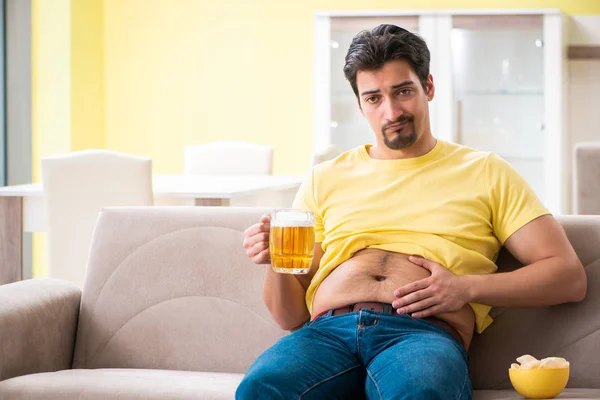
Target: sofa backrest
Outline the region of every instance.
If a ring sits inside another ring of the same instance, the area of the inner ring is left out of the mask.
[[[572,176],[573,180],[572,190],[573,194],[573,213],[579,215],[600,215],[600,142],[583,142],[574,146],[573,155],[573,172]]]
[[[470,349],[471,371],[474,389],[498,389],[511,387],[508,375],[508,368],[520,355],[529,354],[539,359],[552,356],[565,357],[570,363],[570,376],[568,387],[577,387],[600,388],[600,216],[560,216],[556,219],[561,223],[586,270],[588,279],[587,296],[583,302],[563,304],[557,306],[533,308],[493,308],[491,314],[495,322],[480,335],[476,334]],[[504,248],[498,258],[499,273],[510,271],[522,266]]]
[[[140,368],[224,372],[244,372],[258,355],[285,333],[274,323],[262,301],[262,284],[266,266],[253,265],[242,247],[243,231],[270,210],[223,207],[140,207],[136,208],[107,208],[101,212],[92,241],[92,247],[83,291],[73,368]]]
[[[242,247],[243,231],[270,209],[225,207],[141,207],[137,208],[108,208],[101,212],[92,242],[92,248],[83,292],[73,368],[142,368],[229,372],[244,372],[257,356],[286,333],[276,326],[262,302],[262,284],[266,266],[253,265],[247,258]],[[556,306],[524,309],[492,308],[494,323],[480,335],[475,335],[470,351],[473,384],[476,389],[510,388],[507,368],[522,354],[531,354],[539,359],[551,356],[563,356],[571,362],[570,387],[600,388],[600,216],[557,216],[587,271],[588,281],[587,298],[582,302]],[[499,272],[511,271],[521,266],[504,248],[498,258]]]

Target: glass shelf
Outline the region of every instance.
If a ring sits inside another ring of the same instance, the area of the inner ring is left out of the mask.
[[[456,117],[455,136],[460,143],[479,150],[493,151],[509,163],[529,184],[542,199],[546,187],[544,178],[546,161],[543,150],[545,136],[543,128],[545,99],[543,49],[534,43],[543,36],[542,26],[528,27],[519,26],[514,28],[492,29],[485,30],[453,28],[451,33],[454,112]],[[495,49],[490,54],[489,49]]]
[[[455,91],[456,97],[463,96],[536,96],[543,97],[545,92],[541,91],[516,91],[512,90],[502,91],[471,91],[473,90],[467,91],[459,91]]]

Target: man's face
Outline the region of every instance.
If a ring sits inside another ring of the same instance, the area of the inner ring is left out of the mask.
[[[412,145],[429,129],[429,115],[428,102],[433,99],[434,91],[433,79],[430,73],[428,79],[426,92],[423,88],[417,75],[407,62],[402,60],[387,62],[381,69],[373,71],[357,71],[357,84],[359,95],[359,105],[361,112],[367,119],[376,136],[377,141],[394,150],[404,149]]]

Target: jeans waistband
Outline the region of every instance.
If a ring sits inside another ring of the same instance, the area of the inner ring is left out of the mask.
[[[390,315],[399,315],[390,303],[372,302],[360,302],[322,312],[316,315],[313,320],[322,315],[328,314],[334,316],[354,312],[358,312],[361,310],[365,309]],[[464,346],[464,344],[460,335],[454,327],[448,323],[434,316],[431,316],[418,319],[435,324],[445,329]]]

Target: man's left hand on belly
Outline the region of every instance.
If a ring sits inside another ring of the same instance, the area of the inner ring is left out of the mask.
[[[463,287],[461,277],[454,274],[438,263],[416,256],[410,256],[409,261],[430,271],[431,275],[427,278],[422,279],[405,285],[394,291],[394,296],[398,298],[391,305],[397,309],[397,314],[408,314],[415,318],[422,318],[442,313],[456,311],[469,302],[468,295],[468,291]]]

